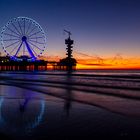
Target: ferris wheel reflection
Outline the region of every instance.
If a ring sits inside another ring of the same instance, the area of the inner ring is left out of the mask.
[[[46,104],[45,100],[39,100],[36,109],[34,107],[35,104],[32,102],[30,101],[33,99],[29,98],[22,99],[22,103],[18,104],[17,103],[13,106],[14,105],[9,105],[9,99],[7,99],[3,97],[1,97],[0,100],[0,127],[5,128],[11,133],[13,134],[15,131],[16,135],[19,131],[20,134],[22,132],[23,134],[31,131],[38,126],[39,126],[43,119],[45,111],[46,111]],[[29,116],[29,111],[28,107],[33,109],[34,113],[33,114],[31,110],[30,117]],[[3,131],[5,131],[4,128]],[[18,105],[18,109],[17,107]],[[17,119],[18,117],[18,121]]]

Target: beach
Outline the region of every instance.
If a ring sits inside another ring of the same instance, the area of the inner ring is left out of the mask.
[[[94,71],[88,70],[90,71],[77,71],[70,73],[59,71],[35,72],[1,72],[0,77],[1,77],[0,94],[0,134],[7,138],[19,139],[24,139],[31,138],[29,139],[52,138],[54,137],[68,139],[78,137],[92,138],[104,136],[105,137],[140,137],[139,131],[140,129],[140,94],[139,96],[140,88],[140,70],[134,71],[122,70],[118,71],[106,70]]]

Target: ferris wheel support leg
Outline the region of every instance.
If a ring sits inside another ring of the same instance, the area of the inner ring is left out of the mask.
[[[23,40],[19,47],[15,55],[13,56],[16,57],[18,53],[19,52],[21,47],[23,43]]]
[[[26,40],[25,43],[28,51],[31,56],[31,57],[35,59],[36,58],[33,53],[28,43],[27,42]]]

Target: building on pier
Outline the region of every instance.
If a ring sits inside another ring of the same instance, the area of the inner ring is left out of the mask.
[[[67,51],[66,56],[68,57],[61,59],[59,63],[57,63],[57,65],[55,69],[61,70],[65,70],[69,71],[76,70],[76,66],[77,62],[75,58],[73,58],[72,52],[73,52],[72,48],[74,47],[72,45],[74,44],[74,40],[72,40],[70,36],[71,36],[71,32],[70,32],[66,30],[64,30],[67,34],[68,32],[68,37],[69,38],[65,39],[65,44],[67,45],[66,50]]]

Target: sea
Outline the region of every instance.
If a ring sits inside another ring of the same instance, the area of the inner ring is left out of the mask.
[[[113,137],[124,138],[134,137],[140,138],[140,70],[79,70],[71,72],[63,71],[55,71],[50,70],[46,71],[42,71],[26,72],[22,71],[18,72],[10,71],[0,72],[0,138],[11,139],[34,139],[32,140],[41,139],[63,139],[67,140],[79,137],[85,138],[86,140],[100,137],[109,138]]]

